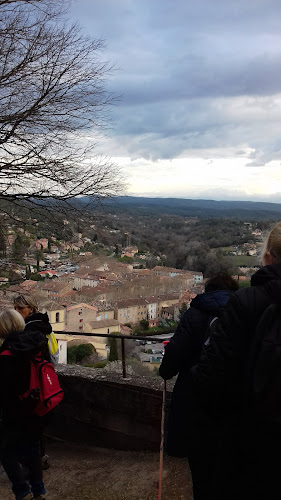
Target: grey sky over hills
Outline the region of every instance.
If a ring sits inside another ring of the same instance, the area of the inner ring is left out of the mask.
[[[192,196],[197,187],[198,195],[207,190],[227,191],[227,197],[240,196],[250,199],[265,198],[274,201],[281,199],[281,177],[280,173],[281,145],[280,132],[281,118],[281,5],[279,1],[251,0],[199,0],[195,2],[180,0],[74,0],[70,15],[82,25],[88,33],[105,39],[107,45],[101,57],[111,62],[116,67],[109,81],[110,88],[122,97],[112,111],[112,129],[100,144],[105,153],[117,158],[127,158],[122,162],[133,180],[132,186],[140,186],[138,194],[149,193],[148,183],[141,185],[140,168],[146,176],[146,168],[150,173],[150,192],[158,195],[153,186],[169,195]],[[157,186],[157,176],[176,159],[176,178],[182,172],[187,191],[177,183]],[[232,175],[235,159],[241,170],[240,183]],[[202,175],[198,178],[198,169],[193,159],[205,161]],[[216,181],[211,185],[204,168],[212,171]],[[248,171],[254,168],[257,185],[250,187],[252,174]],[[272,178],[272,185],[263,181],[263,176]],[[223,171],[227,171],[227,182],[224,178]],[[224,160],[224,167],[217,161]]]

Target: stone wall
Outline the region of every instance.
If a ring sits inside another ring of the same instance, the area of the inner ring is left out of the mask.
[[[60,366],[58,372],[61,384],[65,392],[64,400],[54,413],[48,433],[59,438],[93,445],[123,449],[138,450],[142,449],[159,451],[162,403],[162,382],[160,378],[151,378],[136,376],[123,380],[120,374],[106,373],[101,369],[87,368],[69,365],[64,367]]]

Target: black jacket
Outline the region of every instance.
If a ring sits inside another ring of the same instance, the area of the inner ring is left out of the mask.
[[[206,431],[206,426],[190,393],[188,376],[191,367],[198,362],[204,342],[208,336],[208,328],[211,320],[218,315],[220,310],[227,302],[232,292],[222,290],[220,291],[207,292],[196,296],[192,301],[190,307],[185,313],[174,335],[165,348],[165,352],[159,372],[163,379],[168,379],[178,374],[178,377],[174,387],[169,415],[168,433],[166,442],[168,454],[175,456],[190,456],[191,450],[191,443],[196,435],[195,426],[202,435],[203,428]],[[204,453],[202,445],[201,452]],[[193,434],[191,439],[190,432]]]
[[[25,331],[39,331],[43,333],[45,335],[49,334],[52,332],[52,328],[50,324],[48,314],[46,313],[42,313],[38,312],[29,316],[25,319],[26,327],[25,326]]]
[[[48,313],[37,312],[29,316],[25,320],[26,325],[25,328],[25,332],[42,332],[45,336],[46,340],[45,345],[42,351],[43,356],[46,360],[51,361],[50,354],[48,346],[48,340],[46,336],[52,332],[52,327],[49,321]]]
[[[160,376],[167,380],[178,374],[179,372],[188,373],[191,366],[198,362],[201,352],[203,344],[206,339],[208,326],[213,318],[218,315],[220,310],[227,302],[232,292],[223,290],[221,291],[206,292],[196,296],[191,302],[190,307],[185,313],[174,335],[166,346],[164,356],[159,371]]]
[[[212,325],[209,344],[203,348],[201,358],[197,365],[190,369],[189,388],[207,422],[214,422],[219,432],[213,447],[217,449],[216,467],[217,473],[213,476],[217,500],[262,500],[267,499],[276,500],[281,497],[280,477],[281,461],[280,453],[281,443],[281,425],[274,426],[261,423],[249,404],[249,394],[248,389],[250,348],[260,317],[270,304],[281,304],[281,263],[269,266],[265,266],[252,276],[251,287],[239,290],[231,298],[217,321]]]
[[[256,327],[263,312],[271,304],[281,304],[281,264],[275,264],[262,268],[254,274],[251,280],[251,287],[242,289],[233,294],[227,305],[221,313],[219,319],[212,325],[209,345],[204,347],[199,363],[191,369],[191,374],[192,383],[196,391],[218,394],[222,396],[239,395],[243,393],[247,371],[250,342],[255,332]]]
[[[0,385],[0,405],[2,408],[2,414],[3,424],[9,428],[25,428],[30,419],[25,418],[22,404],[18,396],[23,393],[28,389],[30,376],[30,359],[34,357],[38,352],[42,352],[46,344],[46,337],[40,332],[35,331],[31,332],[18,332],[10,334],[8,338],[3,343],[0,349],[0,354],[6,350],[10,350],[14,356],[0,355],[0,380],[2,381]]]

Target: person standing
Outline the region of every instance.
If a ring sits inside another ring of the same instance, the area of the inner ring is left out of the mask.
[[[215,477],[217,500],[279,500],[281,496],[280,472],[281,468],[281,404],[280,397],[281,377],[280,373],[281,317],[281,222],[278,222],[268,234],[263,254],[263,266],[251,277],[251,286],[240,290],[233,295],[217,321],[211,327],[210,342],[204,347],[199,362],[191,369],[189,383],[198,401],[205,402],[205,419],[210,418],[210,412],[206,401],[215,400],[221,425],[221,440],[218,473]],[[253,391],[254,363],[253,346],[262,345],[259,341],[269,334],[271,338],[259,354],[262,366],[257,374],[259,383],[254,387],[259,390],[263,389],[262,396],[265,402],[262,409],[255,404],[255,397],[260,394]],[[268,409],[267,403],[272,400],[272,388],[278,389],[275,395],[276,411],[273,419]],[[270,374],[270,383],[261,386],[265,372]],[[267,319],[261,333],[260,326],[265,314]],[[270,357],[273,363],[267,363]]]
[[[44,334],[47,340],[45,350],[42,354],[46,360],[51,361],[53,365],[57,365],[59,353],[58,345],[49,320],[48,314],[39,312],[36,300],[31,295],[21,295],[14,297],[14,309],[20,313],[25,322],[25,331],[28,332],[38,331],[38,330]],[[49,458],[46,452],[46,445],[43,433],[40,440],[41,446],[42,464],[43,470],[47,470],[50,467]],[[47,424],[51,416],[47,416],[45,419]]]
[[[188,457],[193,483],[194,500],[214,500],[216,495],[212,491],[212,468],[215,464],[217,435],[219,431],[215,422],[206,420],[191,392],[190,393],[188,378],[191,367],[198,362],[204,344],[207,340],[210,322],[218,315],[222,307],[225,306],[230,297],[238,288],[238,283],[227,274],[220,272],[205,283],[205,293],[197,295],[192,301],[189,308],[184,314],[174,335],[166,346],[164,356],[159,371],[160,376],[166,380],[178,375],[173,392],[168,422],[167,447],[168,454],[180,457]]]
[[[46,359],[50,360],[54,366],[58,361],[59,351],[57,342],[53,333],[51,323],[50,325],[48,314],[39,312],[37,301],[30,295],[20,295],[15,297],[14,300],[14,309],[20,313],[24,319],[26,324],[25,331],[35,331],[39,330],[45,335],[48,340],[49,353],[46,351]]]
[[[0,313],[0,336],[4,341],[0,349],[0,377],[1,381],[0,388],[0,404],[2,411],[2,421],[3,435],[1,445],[1,459],[3,467],[11,483],[16,500],[45,500],[45,489],[43,481],[41,456],[40,451],[40,438],[42,431],[42,419],[30,413],[19,396],[28,390],[30,378],[30,360],[46,347],[46,337],[40,331],[24,332],[25,324],[21,315],[13,309],[7,309]],[[28,470],[28,481],[26,480],[22,466],[23,461]]]

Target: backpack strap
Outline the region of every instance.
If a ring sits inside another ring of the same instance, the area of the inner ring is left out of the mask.
[[[12,352],[9,350],[5,350],[1,352],[0,355],[13,356]]]
[[[207,346],[209,344],[210,340],[210,334],[212,325],[213,325],[218,318],[218,316],[216,316],[212,318],[207,327],[203,346]]]

